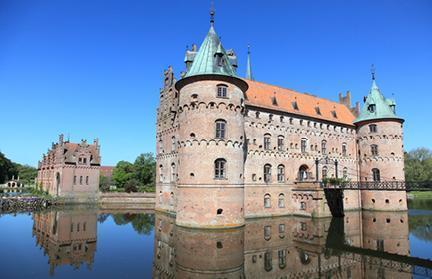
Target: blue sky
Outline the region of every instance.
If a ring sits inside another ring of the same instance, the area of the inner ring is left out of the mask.
[[[197,0],[179,1],[105,0],[0,0],[0,108],[1,114],[0,151],[16,162],[35,165],[61,132],[73,140],[100,138],[103,165],[112,165],[121,160],[134,160],[139,153],[155,151],[155,117],[163,69],[172,64],[177,75],[184,69],[183,60],[186,46],[194,43],[201,44],[209,28],[209,1]],[[239,58],[239,73],[244,76],[246,61],[247,45],[251,44],[254,76],[257,80],[336,100],[338,92],[350,90],[355,101],[360,101],[370,88],[370,64],[375,63],[378,86],[387,97],[394,95],[398,105],[398,113],[406,119],[405,132],[405,148],[409,150],[423,146],[431,148],[432,126],[429,119],[432,101],[432,1],[426,0],[351,1],[347,0],[246,1],[216,0],[216,30],[226,48],[234,48]]]

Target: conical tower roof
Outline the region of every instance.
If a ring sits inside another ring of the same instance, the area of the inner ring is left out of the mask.
[[[200,75],[206,75],[210,74],[223,75],[237,77],[236,73],[230,62],[225,50],[222,45],[218,36],[215,31],[213,24],[211,26],[206,37],[200,47],[198,52],[195,57],[191,67],[186,74],[185,77]]]
[[[403,119],[397,116],[395,112],[395,102],[390,99],[386,99],[381,93],[376,83],[375,78],[373,78],[372,85],[369,93],[366,99],[363,107],[359,115],[354,122],[354,124],[357,123],[370,120],[387,119],[393,119],[403,121]]]

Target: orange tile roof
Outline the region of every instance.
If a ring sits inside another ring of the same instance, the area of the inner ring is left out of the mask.
[[[246,105],[254,106],[268,109],[281,111],[293,114],[320,119],[352,126],[355,119],[354,115],[349,108],[342,104],[308,94],[304,93],[300,93],[292,90],[250,80],[244,80],[248,83],[249,87],[246,93]],[[298,110],[294,109],[293,102],[297,102]],[[318,107],[322,115],[317,114],[316,107]],[[277,105],[274,104],[274,98],[275,98]],[[334,117],[333,110],[337,117]]]

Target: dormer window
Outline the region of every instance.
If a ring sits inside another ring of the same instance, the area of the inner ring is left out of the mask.
[[[393,103],[391,106],[390,104],[390,107],[393,113],[396,113],[396,107]]]
[[[218,85],[217,88],[217,97],[220,98],[227,98],[227,86],[225,85]]]
[[[368,107],[368,111],[371,113],[375,113],[376,109],[376,105],[374,104],[370,104]]]
[[[337,118],[337,114],[336,111],[333,111],[331,112],[333,117],[336,118]]]
[[[321,111],[319,107],[315,107],[315,110],[318,115],[321,115]]]
[[[294,101],[293,103],[292,101],[292,106],[294,110],[299,110],[299,109],[298,105],[296,101]]]
[[[275,96],[273,96],[272,99],[272,105],[277,106],[278,106],[278,104],[277,100]]]
[[[222,67],[224,66],[224,62],[225,60],[223,58],[223,54],[221,53],[216,53],[215,56],[216,60],[216,64],[218,67]]]

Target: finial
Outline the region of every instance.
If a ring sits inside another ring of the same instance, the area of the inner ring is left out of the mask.
[[[371,66],[371,70],[372,80],[375,80],[375,67],[373,63]]]
[[[214,8],[214,2],[215,1],[211,0],[210,15],[210,23],[212,27],[214,24],[215,9]]]
[[[252,73],[251,59],[250,56],[250,45],[248,45],[248,50],[247,61],[246,78],[246,79],[253,80],[254,80]]]

